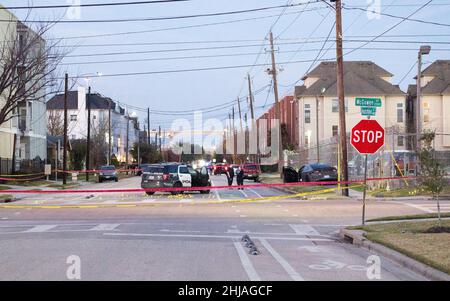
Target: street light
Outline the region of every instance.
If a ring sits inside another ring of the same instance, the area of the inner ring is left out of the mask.
[[[431,50],[431,46],[425,45],[421,45],[418,54],[418,65],[417,84],[416,109],[416,149],[418,149],[420,144],[421,122],[421,81],[422,73],[421,75],[422,61],[422,55],[427,55],[429,54]]]

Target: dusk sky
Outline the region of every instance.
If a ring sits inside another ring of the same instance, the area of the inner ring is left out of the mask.
[[[153,110],[169,111],[192,110],[228,103],[247,94],[246,74],[250,72],[255,92],[256,115],[263,113],[275,101],[270,86],[271,78],[265,71],[269,66],[246,67],[201,71],[109,77],[115,74],[210,68],[270,63],[268,32],[272,26],[277,51],[276,58],[280,68],[279,79],[280,97],[293,92],[294,83],[300,79],[310,67],[311,62],[297,62],[304,60],[314,60],[324,45],[324,51],[319,55],[324,59],[333,59],[335,55],[334,41],[323,43],[332,28],[335,18],[334,11],[322,3],[305,4],[307,0],[300,1],[274,0],[232,0],[222,1],[193,0],[183,2],[122,6],[82,8],[80,21],[114,19],[168,17],[236,11],[282,5],[304,3],[297,6],[218,16],[151,21],[93,23],[61,23],[54,26],[50,33],[51,38],[87,36],[139,31],[154,31],[141,33],[67,39],[62,42],[66,45],[78,45],[63,62],[73,64],[67,70],[71,76],[100,72],[106,76],[91,79],[92,90],[122,103]],[[450,59],[450,37],[449,30],[450,1],[434,0],[410,18],[445,24],[436,25],[405,21],[381,37],[377,41],[388,40],[392,43],[371,43],[345,56],[345,60],[372,60],[395,75],[393,81],[396,85],[403,79],[401,87],[405,92],[408,84],[414,83],[413,78],[417,68],[412,66],[417,59],[417,50],[422,43],[432,45],[431,54],[424,57],[424,66],[437,59]],[[402,19],[385,16],[370,19],[365,11],[356,9],[343,9],[344,39],[370,40],[398,23]],[[429,1],[416,0],[381,0],[381,12],[405,18]],[[70,20],[64,9],[34,9],[29,20],[53,20],[60,17],[64,20]],[[151,115],[151,125],[153,129],[160,125],[167,129],[175,115]],[[205,114],[204,118],[213,117],[224,119],[231,110],[230,106]],[[73,3],[78,1],[41,0],[33,3],[41,5],[52,5]],[[347,6],[365,8],[370,0],[343,1]],[[0,3],[7,7],[27,5],[28,1],[4,0]],[[344,42],[345,52],[364,44],[364,42]],[[25,16],[25,10],[12,10],[22,20]],[[82,4],[99,3],[103,1],[80,0]],[[139,61],[99,63],[99,61],[135,60]],[[100,55],[119,51],[121,55]],[[185,27],[195,25],[203,26],[179,29],[173,27]],[[123,54],[123,52],[148,52],[144,53]],[[243,102],[244,113],[248,111],[247,105]],[[308,37],[310,43],[299,43]],[[167,60],[149,60],[157,58],[172,58]],[[204,25],[221,22],[229,22],[225,24]],[[395,43],[395,41],[410,41],[407,43]],[[331,39],[336,35],[333,28]],[[144,118],[144,113],[137,112]]]

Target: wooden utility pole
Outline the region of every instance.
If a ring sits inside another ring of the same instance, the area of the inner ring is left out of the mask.
[[[319,99],[317,95],[316,96],[316,143],[317,159],[317,163],[320,163],[320,147],[319,140],[320,142],[319,133]]]
[[[127,110],[127,115],[125,117],[127,121],[127,125],[126,127],[127,131],[126,136],[126,169],[128,169],[129,159],[129,122],[130,120],[128,112],[128,107]]]
[[[148,133],[147,131],[148,145],[150,146],[151,143],[150,138],[151,140],[150,135],[150,108],[148,108],[147,111],[147,129]]]
[[[233,155],[234,153],[233,163],[236,163],[237,153],[237,144],[235,124],[235,109],[233,104],[232,111],[232,123],[233,141],[234,142],[233,149]]]
[[[256,160],[253,161],[259,161],[259,131],[258,126],[255,119],[254,112],[254,100],[250,75],[249,73],[247,77],[248,79],[248,86],[249,100],[249,104],[251,116],[251,120],[252,124],[251,126],[251,130],[254,131],[256,130],[256,144],[257,142],[256,149],[257,153],[256,156]],[[248,141],[248,134],[249,136],[247,119],[246,117],[247,131],[246,138]],[[247,158],[247,153],[246,156]]]
[[[161,141],[162,143],[161,136],[161,126],[159,126],[158,134],[159,140],[159,151],[161,155],[162,153],[162,148]]]
[[[91,105],[90,100],[91,88],[89,85],[88,89],[88,93],[87,102],[86,100],[88,111],[87,130],[87,140],[86,159],[86,181],[89,181],[90,160],[90,138],[91,118]]]
[[[111,102],[109,99],[108,104],[109,102],[108,107],[108,157],[107,162],[109,166],[111,163],[111,147],[112,142],[111,131]]]
[[[63,156],[63,185],[65,185],[67,180],[67,146],[68,142],[67,140],[68,120],[67,104],[68,92],[68,75],[66,72],[65,77],[65,82],[64,103],[64,127]]]
[[[347,142],[346,123],[345,104],[344,83],[343,60],[343,51],[342,28],[342,16],[341,12],[342,6],[341,0],[335,0],[336,4],[335,8],[336,14],[336,46],[337,68],[337,93],[339,104],[339,120],[340,140],[342,179],[341,179],[344,183],[342,193],[343,196],[349,196],[348,183],[348,167]]]
[[[241,109],[240,100],[239,96],[237,99],[238,107],[239,116],[240,126],[240,130],[242,134],[243,131],[242,116]]]
[[[270,34],[271,58],[272,60],[272,68],[273,69],[269,70],[269,74],[271,74],[273,78],[274,91],[275,101],[275,118],[279,121],[278,128],[278,170],[281,176],[282,168],[282,158],[283,154],[282,153],[283,149],[281,131],[281,114],[280,110],[278,90],[277,77],[277,73],[275,57],[275,52],[273,38],[273,34],[271,31]]]

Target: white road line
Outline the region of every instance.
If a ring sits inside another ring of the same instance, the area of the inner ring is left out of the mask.
[[[242,243],[236,242],[234,244],[240,259],[242,265],[250,280],[251,281],[261,281],[260,277],[256,271],[248,256],[241,244]]]
[[[309,225],[299,224],[289,224],[289,226],[293,229],[296,234],[305,235],[319,235],[319,231],[318,233],[313,227]]]
[[[59,225],[39,225],[29,229],[22,232],[29,233],[35,233],[44,232],[54,228],[58,226]]]
[[[109,231],[113,230],[119,226],[121,224],[100,224],[90,229],[90,231]]]
[[[277,252],[271,246],[266,239],[262,239],[260,238],[259,240],[261,243],[269,252],[279,263],[288,274],[294,281],[304,281],[303,277],[301,277],[299,273],[297,273],[291,265]]]
[[[423,211],[429,213],[433,213],[433,210],[431,210],[427,208],[425,208],[421,206],[409,203],[401,203],[403,204],[410,207]]]
[[[192,238],[208,238],[229,239],[240,239],[242,236],[230,235],[213,235],[191,234],[169,234],[147,233],[116,233],[114,232],[110,233],[106,232],[108,233],[103,233],[103,235],[110,236],[119,236],[142,237],[165,237],[169,238],[169,237]],[[314,238],[292,237],[269,236],[265,237],[254,236],[255,239],[283,240],[302,241],[311,241],[332,242],[332,239],[320,238]]]
[[[259,198],[263,198],[262,195],[261,195],[254,190],[255,189],[247,188],[249,190],[253,193],[257,195]]]

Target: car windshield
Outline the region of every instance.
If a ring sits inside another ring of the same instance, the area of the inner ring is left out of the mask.
[[[100,167],[100,170],[115,170],[115,167],[113,166],[104,166]]]
[[[180,173],[185,173],[183,174],[189,173],[189,171],[187,167],[185,166],[181,166],[179,170]]]
[[[144,172],[149,173],[162,173],[164,172],[164,168],[160,166],[144,166],[143,169]]]
[[[178,171],[178,165],[168,165],[164,166],[164,173],[177,173]]]
[[[330,165],[326,164],[312,164],[311,167],[312,168],[315,170],[325,169],[329,169],[332,168]]]

